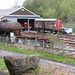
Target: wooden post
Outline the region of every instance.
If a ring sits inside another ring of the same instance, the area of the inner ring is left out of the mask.
[[[43,49],[44,47],[45,41],[43,39]]]
[[[7,35],[6,39],[7,47],[8,45],[9,39]]]
[[[37,47],[37,38],[35,38],[35,47]]]
[[[45,39],[45,46],[47,49],[47,44]]]
[[[25,36],[25,46],[26,44],[27,38]]]

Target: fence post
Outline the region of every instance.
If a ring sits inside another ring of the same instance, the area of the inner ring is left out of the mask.
[[[43,49],[44,47],[45,41],[43,39]]]
[[[25,46],[26,44],[27,38],[25,36]]]
[[[37,47],[37,38],[35,38],[35,47]]]
[[[6,39],[7,47],[8,45],[8,41],[9,39],[7,35]]]
[[[64,55],[64,48],[63,37],[62,38],[62,52]]]

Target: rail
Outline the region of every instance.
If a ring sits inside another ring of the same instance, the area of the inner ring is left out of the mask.
[[[70,45],[71,46],[75,47],[75,35],[71,35],[67,34],[69,35],[58,35],[57,37],[64,40],[64,42]]]

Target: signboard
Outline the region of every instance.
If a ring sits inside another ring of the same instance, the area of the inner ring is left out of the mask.
[[[15,38],[14,33],[12,32],[10,32],[10,38],[11,42],[14,42]]]
[[[14,37],[14,33],[12,32],[10,32],[10,37]]]

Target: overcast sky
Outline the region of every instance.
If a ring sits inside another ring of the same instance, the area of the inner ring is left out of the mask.
[[[18,4],[21,5],[22,5],[23,1],[24,1],[26,0],[0,0],[0,9],[6,9],[10,8],[15,5],[16,2],[18,1]]]

